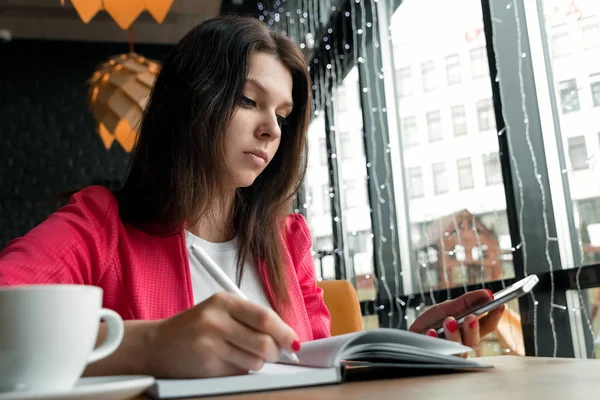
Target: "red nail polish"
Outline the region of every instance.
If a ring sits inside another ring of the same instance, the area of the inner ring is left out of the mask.
[[[450,333],[455,333],[457,330],[457,324],[456,320],[449,320],[451,321],[447,322],[446,327]]]
[[[292,344],[292,350],[295,352],[299,351],[301,347],[301,345],[299,341],[298,340],[294,340],[294,342]]]
[[[494,297],[492,291],[490,289],[486,289],[490,295],[490,296],[492,299],[493,301]]]
[[[436,337],[437,339],[437,332],[436,334],[435,330],[429,330],[426,334],[431,337]]]
[[[470,329],[474,329],[476,327],[478,320],[476,319],[468,323]]]

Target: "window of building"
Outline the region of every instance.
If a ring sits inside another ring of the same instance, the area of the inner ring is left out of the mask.
[[[412,116],[408,116],[410,117],[405,117],[401,119],[402,132],[404,140],[404,146],[414,146],[419,144],[419,137],[417,124],[416,117]]]
[[[485,245],[478,246],[474,246],[471,250],[471,256],[474,261],[485,260],[488,258],[488,246],[484,244]]]
[[[595,107],[599,107],[600,105],[600,74],[595,74],[590,76],[591,85],[590,83],[592,98],[593,106]]]
[[[575,79],[571,79],[569,80],[563,81],[558,84],[559,94],[560,92],[561,108],[564,114],[580,110],[580,105],[577,84]]]
[[[476,105],[477,109],[478,125],[480,131],[487,131],[495,128],[495,120],[493,107],[491,99],[485,99],[477,102]]]
[[[433,287],[434,288],[438,286],[440,281],[439,272],[438,268],[435,266],[423,269],[425,270],[424,282],[423,283],[426,288],[428,288]]]
[[[600,47],[600,25],[597,18],[585,18],[580,21],[581,31],[583,43],[584,50],[592,50]]]
[[[454,136],[460,136],[468,134],[466,116],[465,111],[465,107],[462,105],[459,105],[451,107],[451,114]]]
[[[444,137],[443,136],[441,121],[441,115],[439,111],[433,111],[426,114],[428,134],[429,142],[432,142],[440,140]]]
[[[428,247],[427,250],[428,263],[437,263],[439,259],[438,255],[438,251],[437,248],[433,247]]]
[[[424,197],[423,175],[421,167],[415,167],[413,168],[408,168],[408,186],[409,196],[412,198]]]
[[[462,190],[472,189],[474,186],[472,165],[470,156],[465,158],[457,159],[457,165],[458,179],[459,189]]]
[[[320,165],[325,166],[329,165],[328,164],[328,153],[326,145],[326,141],[325,138],[319,138],[319,148],[322,149],[319,153],[319,157]]]
[[[490,154],[484,154],[483,157],[484,166],[484,170],[486,185],[491,185],[498,184],[502,183],[502,176],[499,158],[498,157],[498,153],[492,153]]]
[[[329,213],[331,210],[331,192],[328,185],[322,185],[322,191],[321,189],[322,197],[322,208],[325,213]]]
[[[335,95],[335,108],[338,114],[344,113],[348,111],[348,102],[344,100],[346,100],[346,88],[343,86],[339,86],[336,88]]]
[[[410,67],[405,67],[397,70],[396,73],[397,88],[398,92],[398,96],[402,98],[411,96],[413,94],[412,81],[412,73]]]
[[[360,187],[357,181],[352,180],[350,181],[344,181],[344,193],[345,205],[346,209],[356,207],[362,205],[362,197],[361,197],[363,193],[360,191]]]
[[[453,54],[445,58],[446,72],[447,82],[449,86],[462,83],[462,73],[461,69],[460,58],[458,54]]]
[[[551,29],[550,43],[551,53],[553,58],[558,58],[568,56],[571,52],[571,46],[569,34],[564,25],[559,25],[561,26],[556,26]]]
[[[448,192],[449,190],[446,167],[444,162],[439,162],[432,165],[434,189],[434,193],[439,194]]]
[[[343,160],[353,159],[352,158],[354,146],[353,145],[351,136],[349,132],[340,132],[340,144],[341,156]]]
[[[481,46],[470,50],[471,73],[473,79],[483,78],[489,75],[489,68],[487,64],[487,58],[486,51],[485,47]]]
[[[584,136],[579,136],[575,137],[568,138],[568,146],[569,156],[571,163],[572,168],[575,170],[588,168],[588,155]]]
[[[436,70],[434,61],[428,61],[421,64],[421,69],[423,88],[423,92],[428,92],[433,90],[437,87]]]

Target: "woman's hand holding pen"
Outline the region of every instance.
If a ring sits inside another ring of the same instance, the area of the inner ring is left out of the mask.
[[[150,352],[146,361],[146,370],[154,376],[161,377],[195,378],[243,374],[261,368],[265,362],[277,362],[280,358],[280,350],[299,351],[300,345],[296,333],[272,310],[239,297],[227,292],[222,292],[214,295],[190,309],[165,320],[158,321],[152,332]]]

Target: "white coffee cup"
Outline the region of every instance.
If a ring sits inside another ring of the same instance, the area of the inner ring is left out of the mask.
[[[123,321],[116,312],[102,307],[103,290],[99,287],[80,285],[26,285],[0,288],[0,392],[19,391],[51,392],[69,390],[74,386],[88,364],[108,356],[116,350],[122,341],[124,329]],[[108,333],[106,339],[98,348],[94,349],[101,319],[106,322]]]

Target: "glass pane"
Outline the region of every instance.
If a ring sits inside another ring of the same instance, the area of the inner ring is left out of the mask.
[[[483,338],[479,346],[475,351],[476,356],[515,355],[525,356],[524,341],[522,331],[521,316],[517,299],[508,302],[506,307],[496,330],[491,334]]]
[[[330,203],[329,179],[326,153],[325,130],[325,121],[323,116],[318,116],[313,119],[308,131],[308,163],[304,185],[304,189],[306,194],[304,207],[306,211],[307,220],[313,239],[313,256],[318,279],[335,279],[335,266],[333,254],[332,217]]]
[[[477,283],[514,277],[514,272],[502,174],[499,159],[498,142],[492,98],[489,71],[481,11],[481,2],[477,0],[450,2],[443,0],[404,0],[391,17],[391,36],[393,52],[394,78],[400,76],[399,71],[421,71],[421,86],[418,77],[413,77],[412,94],[397,97],[397,113],[401,132],[402,170],[393,172],[405,177],[406,193],[395,193],[407,202],[407,219],[410,223],[410,254],[402,257],[404,286],[413,293]],[[391,91],[396,82],[387,79]]]
[[[592,350],[587,353],[587,357],[600,358],[600,331],[600,288],[582,289],[578,294],[578,297],[583,300],[582,308],[581,311],[585,334],[589,341],[587,345],[587,349]]]
[[[335,91],[334,96],[335,130],[339,138],[347,142],[343,145],[338,147],[338,159],[340,175],[340,182],[342,197],[342,214],[344,218],[345,240],[347,251],[347,268],[354,271],[358,296],[360,300],[369,300],[375,297],[375,291],[373,271],[373,249],[369,201],[368,196],[366,159],[363,138],[363,126],[358,75],[358,69],[354,67]],[[372,326],[373,322],[371,317],[368,323]]]
[[[542,0],[545,28],[547,34],[554,90],[558,108],[553,113],[558,116],[560,136],[567,168],[563,172],[568,178],[569,196],[573,205],[575,222],[580,241],[581,259],[575,261],[575,265],[600,262],[600,82],[600,1]]]

